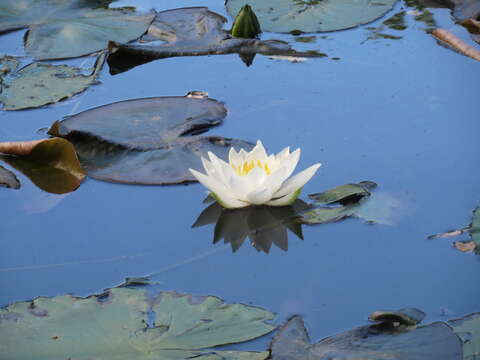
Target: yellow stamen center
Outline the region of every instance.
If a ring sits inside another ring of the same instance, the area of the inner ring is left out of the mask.
[[[250,160],[252,161],[246,162],[238,166],[231,164],[232,167],[239,176],[244,176],[246,175],[256,167],[258,167],[264,170],[267,175],[271,175],[271,170],[269,169],[268,164],[263,162],[259,160],[253,161],[255,160]]]

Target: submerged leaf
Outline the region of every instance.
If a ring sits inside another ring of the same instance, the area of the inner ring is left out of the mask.
[[[0,167],[0,187],[5,187],[14,189],[18,189],[22,186],[21,185],[15,174],[1,166]]]
[[[152,360],[167,360],[199,358],[206,359],[265,360],[269,353],[259,353],[231,351],[202,350],[210,347],[247,341],[271,332],[275,327],[265,322],[274,318],[274,314],[260,308],[239,304],[225,304],[221,299],[211,296],[198,298],[173,292],[163,292],[151,298],[146,290],[125,288],[113,288],[103,294],[80,298],[66,295],[49,298],[41,297],[31,301],[14,303],[0,310],[0,332],[2,336],[0,347],[2,357],[10,360],[23,359],[57,359]],[[148,324],[153,318],[153,325]]]
[[[463,360],[476,360],[480,355],[480,313],[474,313],[465,316],[459,319],[451,320],[447,322],[453,329],[456,334],[462,339],[463,343]]]
[[[416,308],[404,308],[394,311],[386,311],[382,310],[373,312],[369,317],[370,322],[371,321],[383,323],[385,322],[390,323],[397,323],[401,325],[410,326],[414,326],[421,322],[425,318],[426,314],[422,311]]]
[[[53,65],[37,63],[33,63],[12,74],[3,81],[5,85],[0,95],[0,100],[3,104],[3,110],[16,110],[39,107],[45,105],[54,103],[68,98],[85,90],[91,85],[97,83],[96,78],[104,63],[105,55],[103,54],[96,61],[95,66],[90,75],[82,75],[82,69],[66,65]]]
[[[302,320],[299,316],[294,316],[278,332],[271,344],[271,360],[327,360],[331,359],[354,360],[423,360],[427,359],[444,360],[462,360],[462,345],[460,340],[446,323],[438,322],[416,328],[410,331],[400,332],[383,331],[374,325],[360,327],[326,338],[315,344],[311,344]]]
[[[0,9],[0,32],[21,28],[29,27],[25,40],[25,48],[28,55],[40,60],[76,57],[86,55],[106,48],[109,40],[125,43],[138,38],[144,33],[153,19],[154,14],[139,14],[127,9],[105,9],[99,8],[91,9],[92,5],[88,1],[76,0],[3,0]]]
[[[222,158],[226,159],[230,147],[250,149],[253,145],[243,141],[212,136],[208,137],[196,136],[212,127],[220,124],[226,115],[226,110],[221,102],[196,95],[189,95],[182,97],[163,97],[129,100],[106,105],[88,110],[55,123],[49,131],[51,135],[64,137],[73,142],[81,162],[89,176],[102,180],[115,182],[141,184],[173,184],[196,181],[188,169],[202,169],[200,157],[207,157],[208,150]]]
[[[113,42],[109,46],[110,54],[108,62],[112,74],[120,73],[138,65],[157,59],[181,56],[194,56],[238,53],[249,66],[253,58],[252,55],[259,53],[265,55],[285,55],[311,57],[318,57],[317,53],[305,52],[296,52],[286,43],[282,41],[271,40],[263,41],[255,39],[239,38],[234,37],[226,31],[221,28],[227,20],[220,15],[210,11],[205,7],[194,7],[168,10],[157,13],[156,17],[145,36],[140,40],[147,44],[131,45]],[[167,43],[158,44],[160,39]]]
[[[274,2],[270,0],[249,0],[250,4],[257,15],[263,30],[274,32],[289,32],[294,31],[311,32],[332,31],[350,28],[373,21],[391,10],[397,0],[378,0],[374,1],[366,0],[359,0],[355,1],[347,0],[278,0]],[[227,0],[226,6],[229,14],[233,16],[239,12],[240,8],[246,4],[246,0]]]
[[[79,162],[73,146],[66,140],[59,138],[55,138],[26,142],[8,142],[0,143],[0,152],[6,155],[0,155],[0,160],[4,161],[23,173],[36,185],[43,190],[52,193],[61,194],[73,191],[79,187],[85,176]]]

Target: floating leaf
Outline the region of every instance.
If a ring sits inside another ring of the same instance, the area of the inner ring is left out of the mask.
[[[425,318],[426,314],[422,311],[418,309],[414,308],[404,308],[399,310],[393,311],[384,311],[382,310],[373,312],[369,317],[370,321],[378,322],[382,322],[397,323],[401,325],[410,326],[414,326],[421,322]]]
[[[358,202],[362,198],[366,196],[370,196],[370,190],[376,187],[378,185],[376,183],[369,181],[363,181],[357,184],[348,184],[339,186],[322,193],[310,194],[309,197],[315,200],[319,204],[329,204],[339,202],[342,204],[349,204],[347,203]]]
[[[311,344],[306,330],[302,320],[299,316],[294,316],[283,326],[275,337],[271,345],[271,360],[324,360],[331,359],[354,360],[423,360],[427,359],[444,360],[462,360],[462,344],[460,340],[447,324],[438,322],[416,328],[410,331],[399,332],[395,331],[382,331],[377,325],[364,326],[326,338],[315,344]]]
[[[73,191],[79,187],[85,176],[79,162],[72,144],[65,140],[60,138],[55,138],[26,142],[6,142],[0,143],[0,153],[7,154],[0,156],[0,160],[4,161],[23,173],[36,185],[43,190],[52,193],[61,194]]]
[[[196,181],[188,169],[202,169],[200,157],[206,157],[209,150],[222,158],[226,159],[230,147],[251,149],[252,145],[243,141],[212,136],[208,137],[195,136],[211,127],[220,124],[226,115],[226,110],[221,102],[198,95],[188,95],[183,97],[163,97],[128,100],[94,108],[70,117],[54,124],[50,130],[50,134],[67,138],[73,143],[83,166],[89,176],[106,181],[141,184],[173,184]]]
[[[221,299],[211,296],[198,298],[173,292],[162,292],[156,296],[149,296],[146,290],[126,288],[113,288],[103,294],[80,298],[66,295],[49,298],[41,297],[31,301],[14,303],[0,310],[0,332],[2,336],[0,347],[2,358],[11,360],[22,359],[70,359],[85,360],[89,359],[118,360],[162,360],[189,359],[199,357],[203,359],[262,360],[267,358],[268,353],[257,353],[234,351],[202,350],[207,348],[250,340],[272,331],[275,327],[265,322],[274,318],[272,313],[256,307],[239,304],[225,305]]]
[[[104,9],[100,8],[90,9],[91,5],[87,1],[75,0],[2,0],[2,5],[0,9],[0,32],[22,28],[29,27],[25,40],[25,49],[28,55],[40,60],[77,57],[89,54],[106,48],[109,40],[125,43],[138,38],[146,31],[155,14],[139,14],[127,9]]]
[[[22,186],[21,185],[19,181],[16,177],[15,174],[1,166],[0,167],[0,187],[5,187],[14,189],[18,189]]]
[[[447,323],[452,327],[454,331],[463,341],[463,356],[464,360],[476,360],[480,355],[480,313],[474,313],[465,316],[459,319],[451,320]]]
[[[282,250],[288,251],[288,241],[287,228],[301,239],[303,239],[301,224],[295,221],[297,214],[307,209],[309,205],[302,201],[297,199],[291,206],[278,207],[260,206],[249,207],[237,209],[224,209],[217,203],[212,204],[203,211],[191,227],[198,227],[210,224],[215,224],[214,237],[213,244],[217,243],[223,238],[225,243],[230,243],[233,252],[237,251],[242,245],[247,237],[249,238],[251,243],[257,251],[262,251],[268,254],[273,243]]]
[[[101,54],[98,58],[90,75],[82,75],[83,69],[78,68],[66,65],[53,65],[37,63],[33,63],[12,74],[4,80],[5,86],[0,94],[0,100],[3,104],[3,110],[16,110],[39,107],[47,104],[51,104],[66,99],[84,91],[91,85],[97,83],[97,76],[103,65],[105,58],[105,54]]]
[[[112,42],[109,46],[110,54],[108,61],[111,74],[116,74],[127,70],[135,66],[157,59],[181,56],[194,56],[237,53],[243,58],[247,58],[247,66],[253,59],[253,55],[260,53],[264,55],[286,55],[310,57],[318,57],[317,52],[296,52],[286,42],[273,40],[263,41],[255,39],[236,38],[231,36],[228,32],[221,28],[227,20],[220,15],[210,11],[205,7],[193,7],[191,8],[182,8],[169,10],[157,13],[156,17],[145,36],[140,39],[148,44],[130,45]],[[159,40],[165,41],[165,43],[158,45]],[[147,43],[155,40],[154,44]]]
[[[454,242],[454,247],[459,250],[463,252],[469,252],[474,251],[480,254],[480,207],[477,207],[473,212],[472,220],[471,224],[467,227],[461,229],[450,231],[443,233],[432,235],[427,238],[431,239],[451,237],[458,236],[466,232],[469,232],[471,236],[471,241],[463,242]]]
[[[261,32],[261,28],[258,20],[255,14],[249,5],[246,5],[241,8],[239,12],[236,16],[233,23],[231,31],[232,36],[242,38],[256,38]]]
[[[289,32],[293,31],[312,32],[332,31],[350,28],[373,21],[391,10],[397,0],[359,0],[355,1],[347,0],[278,0],[273,2],[270,0],[249,0],[248,2],[252,7],[258,18],[263,30],[274,32]],[[227,10],[232,17],[239,12],[240,8],[246,4],[247,0],[227,0]]]

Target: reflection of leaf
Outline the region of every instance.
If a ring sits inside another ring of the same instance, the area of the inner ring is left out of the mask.
[[[128,42],[142,36],[153,19],[154,14],[141,15],[126,9],[94,9],[88,8],[89,4],[80,0],[2,0],[2,5],[0,9],[0,32],[21,28],[29,27],[25,40],[25,47],[27,54],[39,60],[76,57],[86,55],[106,48],[108,41]]]
[[[309,197],[315,200],[319,204],[329,204],[337,202],[344,204],[355,202],[366,196],[370,196],[370,190],[376,187],[378,185],[376,183],[369,181],[363,181],[357,184],[347,184],[339,186],[322,193],[310,194]]]
[[[477,49],[471,46],[447,30],[443,29],[436,29],[432,31],[432,35],[437,39],[441,41],[460,53],[473,59],[480,61],[480,50]]]
[[[273,2],[270,0],[228,0],[226,5],[229,14],[233,16],[239,12],[240,8],[248,2],[256,14],[264,31],[279,32],[290,32],[294,30],[299,30],[303,32],[310,32],[331,31],[350,28],[370,22],[382,16],[392,8],[397,0],[376,0],[378,1],[362,0],[353,1],[349,0],[280,0]]]
[[[5,86],[0,95],[0,102],[3,102],[3,110],[17,110],[38,107],[60,101],[82,92],[91,85],[96,83],[96,78],[104,63],[105,55],[101,54],[97,60],[91,74],[87,76],[82,74],[82,69],[66,65],[53,65],[37,63],[33,63],[12,74],[3,81]]]
[[[200,157],[206,157],[209,150],[225,160],[230,147],[250,149],[252,145],[243,141],[210,136],[204,137],[195,135],[206,131],[211,127],[220,124],[226,115],[226,110],[222,103],[202,95],[188,95],[184,97],[163,97],[129,100],[106,105],[88,110],[55,123],[49,131],[52,135],[65,137],[72,142],[88,175],[101,180],[126,183],[151,184],[172,184],[196,181],[187,169],[191,168],[200,170],[202,167]]]
[[[14,174],[10,171],[1,166],[0,167],[0,187],[5,187],[14,189],[18,189],[22,186],[21,185],[19,181]]]
[[[468,227],[460,229],[439,234],[432,235],[427,238],[432,239],[458,236],[466,232],[469,232],[471,236],[471,241],[463,242],[454,242],[454,247],[463,252],[474,251],[480,253],[480,207],[478,207],[473,211],[472,222]]]
[[[414,326],[421,322],[425,318],[426,314],[422,311],[418,309],[414,308],[405,308],[400,310],[392,311],[376,311],[372,313],[369,317],[370,321],[378,322],[382,322],[397,323],[400,325],[410,326]]]
[[[226,31],[221,29],[226,20],[220,15],[210,11],[205,7],[193,7],[168,10],[157,13],[156,18],[148,30],[148,34],[140,40],[144,42],[158,41],[152,44],[128,45],[112,42],[109,46],[111,53],[108,59],[111,74],[116,74],[127,70],[133,67],[156,59],[181,56],[194,56],[239,53],[243,58],[260,53],[266,55],[286,55],[310,57],[319,57],[316,52],[296,52],[285,42],[272,40],[264,41],[253,39],[237,38],[233,37]],[[158,44],[159,39],[167,43]],[[251,64],[251,60],[247,60],[247,65]]]
[[[0,156],[0,160],[4,161],[23,173],[34,183],[43,190],[52,193],[61,194],[73,191],[79,187],[85,176],[76,155],[75,150],[71,143],[61,138],[48,139],[28,142],[12,142],[0,143],[0,153],[9,154]]]
[[[221,299],[211,296],[197,298],[172,292],[164,292],[152,297],[144,289],[114,288],[101,295],[95,295],[84,298],[78,298],[67,295],[50,298],[41,297],[31,301],[14,303],[0,310],[0,332],[3,338],[0,347],[2,358],[13,360],[20,359],[70,359],[85,360],[89,359],[120,360],[167,360],[201,358],[213,360],[228,359],[265,359],[269,353],[257,353],[229,351],[201,350],[219,345],[242,342],[261,336],[272,331],[275,327],[265,322],[275,317],[272,313],[256,307],[238,304],[226,305]]]
[[[446,323],[438,322],[401,332],[393,331],[387,327],[387,332],[377,325],[363,326],[326,338],[315,344],[311,344],[302,320],[299,316],[293,316],[280,330],[271,344],[272,360],[326,360],[331,359],[354,360],[423,360],[427,359],[444,360],[462,360],[462,345],[460,340]]]
[[[288,241],[287,228],[301,239],[303,239],[301,225],[296,220],[297,214],[305,210],[310,206],[301,200],[297,200],[290,206],[281,207],[255,206],[231,210],[232,209],[224,209],[217,203],[212,204],[201,213],[195,222],[191,227],[197,227],[209,224],[215,224],[214,237],[214,244],[223,238],[225,243],[230,243],[233,252],[237,251],[248,237],[252,245],[259,251],[269,253],[272,243],[284,251],[288,251]]]

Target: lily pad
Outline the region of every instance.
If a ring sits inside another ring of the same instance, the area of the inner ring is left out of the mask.
[[[22,186],[21,185],[19,181],[16,177],[15,174],[1,166],[0,167],[0,187],[5,187],[14,189],[18,189]]]
[[[101,54],[98,58],[90,75],[83,75],[83,69],[65,65],[53,65],[38,63],[33,63],[25,67],[5,78],[3,82],[4,86],[0,94],[0,102],[3,103],[3,110],[18,110],[39,107],[45,105],[54,103],[71,97],[86,90],[90,85],[99,83],[96,80],[105,60],[105,54]]]
[[[453,329],[458,336],[462,339],[463,343],[463,352],[464,360],[476,360],[480,355],[480,313],[474,313],[465,316],[459,319],[451,320],[447,322]]]
[[[8,142],[0,143],[0,152],[6,155],[0,155],[0,160],[4,161],[27,176],[33,183],[43,190],[51,193],[60,194],[71,192],[78,188],[85,177],[84,171],[81,167],[72,144],[66,140],[59,138],[54,138],[27,142]]]
[[[271,332],[275,327],[265,322],[274,318],[274,314],[257,307],[238,304],[225,304],[221,299],[211,296],[199,298],[173,292],[162,292],[155,296],[149,295],[145,289],[113,288],[102,294],[81,298],[66,295],[49,298],[41,297],[31,301],[13,303],[0,311],[0,332],[2,336],[0,347],[2,357],[10,360],[23,359],[69,359],[86,360],[90,359],[117,360],[130,359],[147,360],[163,360],[188,359],[200,357],[204,359],[259,360],[268,358],[268,352],[260,353],[233,351],[219,351],[207,349],[220,345],[247,341]]]
[[[292,205],[281,207],[257,206],[238,209],[224,209],[217,203],[213,203],[202,212],[191,227],[198,227],[210,224],[215,224],[213,244],[217,243],[223,238],[225,243],[230,243],[233,252],[237,251],[248,237],[252,245],[257,251],[261,251],[268,254],[273,243],[283,251],[288,251],[288,238],[287,229],[303,240],[301,224],[296,221],[297,214],[307,209],[309,205],[302,201],[297,199]]]
[[[268,0],[227,0],[226,4],[227,10],[231,16],[235,16],[243,6],[247,3],[252,7],[259,20],[261,26],[264,31],[279,32],[289,32],[293,31],[310,32],[317,32],[332,31],[346,29],[370,22],[382,16],[392,9],[397,0],[359,0],[355,1],[349,0],[278,0],[274,1]]]
[[[376,183],[369,181],[363,181],[357,184],[348,184],[339,186],[322,193],[310,194],[309,197],[315,200],[319,204],[329,204],[337,202],[344,204],[355,202],[366,196],[370,196],[370,190],[376,187],[378,185]]]
[[[154,13],[146,14],[140,14],[128,9],[104,9],[100,8],[92,9],[88,2],[79,0],[3,0],[0,10],[0,32],[22,28],[29,27],[25,40],[25,49],[28,55],[38,60],[78,57],[105,49],[110,40],[124,43],[139,38],[147,29],[154,17]]]
[[[392,323],[392,322],[407,326],[414,326],[421,322],[426,316],[424,312],[416,308],[405,308],[400,310],[392,311],[386,311],[382,310],[373,312],[369,317],[369,320],[375,322],[387,322]]]
[[[285,55],[311,57],[319,57],[316,52],[296,52],[286,42],[273,40],[263,41],[255,39],[236,38],[221,28],[227,20],[223,16],[210,11],[205,7],[193,7],[168,10],[157,13],[154,21],[150,27],[147,34],[139,40],[145,44],[126,44],[111,42],[109,46],[110,54],[108,61],[111,74],[116,74],[145,63],[157,59],[182,56],[194,56],[238,53],[247,63],[251,63],[252,55],[259,53],[265,55]]]
[[[272,360],[326,360],[331,359],[354,360],[423,360],[427,359],[444,360],[462,360],[462,342],[446,323],[438,322],[416,328],[410,331],[399,332],[383,331],[374,325],[360,327],[324,339],[315,344],[311,344],[302,319],[298,316],[294,316],[283,326],[275,337],[271,345],[271,354]]]
[[[189,94],[183,97],[163,97],[128,100],[107,105],[88,110],[55,123],[49,131],[51,135],[65,137],[73,143],[83,166],[89,176],[102,180],[115,182],[141,184],[173,184],[196,181],[188,169],[203,169],[200,157],[207,157],[207,152],[211,151],[222,158],[226,159],[230,147],[250,149],[253,145],[244,141],[212,136],[211,137],[196,136],[221,123],[226,114],[226,109],[222,103],[202,95]]]

